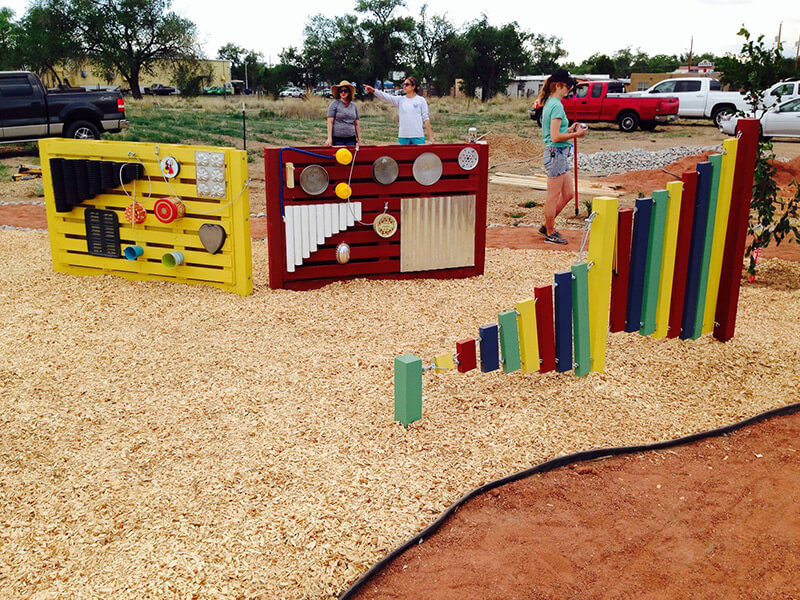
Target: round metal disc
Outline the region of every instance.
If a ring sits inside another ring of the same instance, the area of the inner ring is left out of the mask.
[[[326,170],[321,165],[313,164],[307,166],[301,171],[299,179],[300,186],[307,194],[316,196],[321,194],[327,189],[329,181],[329,176]]]
[[[464,170],[472,170],[477,166],[479,158],[477,150],[472,147],[465,147],[459,152],[458,161],[459,166]]]
[[[374,161],[372,168],[372,175],[374,180],[379,183],[386,185],[393,183],[397,179],[399,172],[399,166],[395,159],[389,156],[382,156]]]
[[[442,163],[440,158],[434,152],[425,152],[417,157],[413,164],[412,172],[415,180],[422,185],[433,185],[441,178],[442,172]]]

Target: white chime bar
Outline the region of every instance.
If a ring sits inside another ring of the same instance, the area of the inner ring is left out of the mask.
[[[362,207],[361,202],[346,203],[299,205],[285,207],[286,255],[287,272],[294,272],[296,267],[302,265],[304,259],[309,258],[312,253],[316,252],[326,239],[351,227],[362,218]]]

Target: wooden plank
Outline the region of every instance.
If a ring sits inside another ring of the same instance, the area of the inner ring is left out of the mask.
[[[555,349],[556,371],[563,372],[572,370],[573,366],[572,341],[572,275],[571,271],[554,274],[555,316],[554,320],[555,330]]]
[[[682,182],[668,182],[667,186],[668,198],[666,218],[664,233],[663,252],[659,280],[659,289],[656,308],[655,321],[655,330],[653,334],[655,338],[665,338],[668,332],[670,307],[673,282],[678,230],[682,197]]]
[[[411,354],[395,357],[394,366],[394,420],[402,423],[406,427],[422,417],[422,360]]]
[[[589,322],[591,357],[591,371],[603,373],[605,365],[605,353],[608,334],[612,270],[617,221],[618,199],[599,197],[593,199],[592,209],[596,214],[591,226],[588,254],[588,259],[591,266],[588,275],[589,309]]]
[[[638,332],[641,326],[642,305],[650,230],[653,203],[651,198],[640,198],[635,201],[635,211],[632,238],[629,279],[628,296],[626,308],[626,315],[625,332]]]
[[[555,346],[554,318],[553,307],[553,296],[552,285],[534,287],[534,295],[536,303],[536,314],[538,346],[540,361],[540,373],[546,373],[555,370],[556,365]]]
[[[680,335],[685,298],[694,214],[697,183],[697,171],[691,171],[682,173],[682,181],[683,185],[676,251],[669,321],[667,338],[676,338]]]
[[[591,365],[589,321],[588,272],[588,264],[580,263],[571,266],[572,281],[573,332],[574,364],[574,375],[579,376],[586,376],[590,371]]]
[[[666,190],[653,191],[653,209],[650,229],[642,304],[642,314],[640,330],[640,334],[649,335],[655,333],[656,321],[656,313],[664,245],[664,236],[669,196]]]
[[[535,307],[535,301],[532,297],[518,302],[517,301],[516,308],[519,314],[518,321],[518,334],[520,346],[521,366],[523,373],[529,373],[538,372],[540,367],[538,347],[538,338]]]
[[[457,368],[458,372],[464,373],[472,370],[477,367],[476,339],[463,339],[456,342],[456,356],[458,361]]]
[[[503,372],[507,374],[519,370],[521,367],[517,317],[516,311],[511,310],[498,313],[500,345],[502,356],[502,366]]]
[[[543,190],[547,190],[547,177],[534,175],[530,176],[505,173],[493,173],[489,178],[489,183],[504,185],[510,185],[532,189]],[[619,197],[624,193],[615,188],[594,183],[579,179],[578,184],[578,193],[582,194],[612,196]]]
[[[709,213],[709,200],[712,172],[712,166],[710,162],[702,162],[697,164],[696,169],[698,173],[693,224],[688,266],[687,280],[680,336],[681,339],[695,338],[695,325],[698,308],[698,292],[700,288],[700,280],[703,267],[703,257]]]
[[[738,119],[736,132],[741,134],[739,141],[732,187],[731,209],[728,220],[715,317],[714,335],[715,339],[724,342],[732,338],[734,334],[737,313],[741,274],[744,256],[758,144],[759,130],[759,121],[755,119]]]
[[[499,362],[499,352],[498,325],[492,324],[479,327],[480,363],[482,372],[490,372],[498,369],[500,365]]]
[[[698,339],[704,332],[703,323],[705,316],[706,302],[708,295],[709,279],[711,272],[712,257],[714,249],[714,236],[717,229],[717,224],[719,200],[719,184],[721,172],[722,154],[709,155],[709,161],[712,166],[709,196],[708,218],[706,227],[700,277],[697,294],[698,296],[693,335],[691,339]]]
[[[618,213],[618,222],[616,239],[614,268],[612,274],[612,282],[610,320],[609,332],[619,332],[624,330],[625,326],[628,292],[631,254],[631,247],[633,216],[633,209],[621,209]]]

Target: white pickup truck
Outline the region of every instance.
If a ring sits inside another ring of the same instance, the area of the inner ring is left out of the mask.
[[[738,110],[747,111],[749,107],[743,95],[738,92],[723,92],[719,81],[708,77],[686,77],[663,80],[645,91],[633,93],[629,95],[664,97],[679,97],[678,118],[711,118],[716,126],[720,125],[721,115],[734,113]]]

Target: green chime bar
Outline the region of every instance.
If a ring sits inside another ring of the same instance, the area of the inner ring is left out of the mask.
[[[498,317],[500,341],[500,345],[502,356],[502,368],[504,373],[510,373],[519,370],[521,367],[520,348],[517,318],[517,313],[514,309],[499,314]]]
[[[649,239],[642,306],[642,316],[639,330],[641,335],[650,335],[655,332],[656,324],[656,316],[662,258],[663,254],[664,239],[669,193],[666,189],[652,192],[653,208],[651,218],[650,235]]]
[[[405,427],[422,417],[422,360],[411,354],[395,357],[394,366],[394,419],[401,422]]]
[[[586,376],[590,371],[591,364],[590,351],[589,315],[588,272],[588,264],[580,263],[571,266],[572,279],[572,307],[573,331],[574,376]]]

